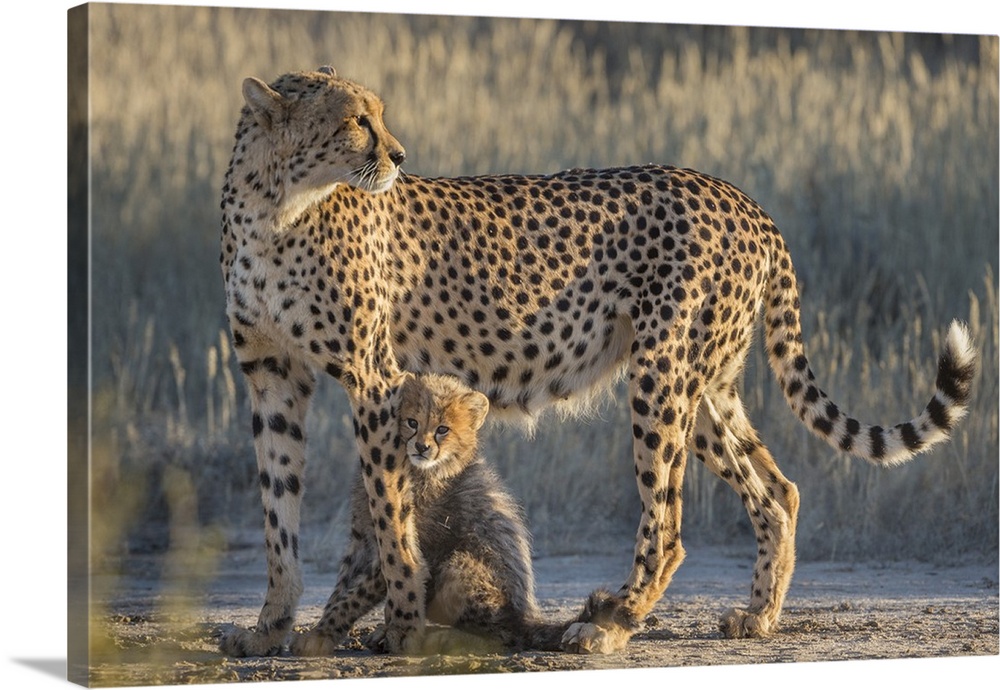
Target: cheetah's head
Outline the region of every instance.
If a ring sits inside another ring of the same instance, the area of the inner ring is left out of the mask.
[[[425,374],[420,376],[409,376],[403,384],[398,418],[400,436],[406,445],[407,458],[413,466],[423,471],[446,475],[455,474],[475,457],[479,431],[485,420],[490,406],[486,396],[467,387],[454,377]]]
[[[381,192],[391,187],[405,158],[405,150],[383,123],[384,104],[376,95],[360,84],[336,76],[332,68],[323,67],[316,71],[285,74],[269,85],[254,77],[249,77],[243,82],[244,121],[248,135],[243,138],[249,156],[257,156],[271,165],[280,201],[303,195],[327,194],[337,184],[346,184],[371,192]]]

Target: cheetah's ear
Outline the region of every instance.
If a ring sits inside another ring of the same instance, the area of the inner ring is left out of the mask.
[[[248,77],[243,81],[242,92],[245,100],[258,124],[266,130],[270,130],[274,124],[282,122],[285,118],[286,109],[285,100],[280,94],[272,89],[260,79],[253,77]]]
[[[489,409],[489,401],[487,397],[481,393],[473,391],[464,396],[463,402],[469,411],[472,419],[472,425],[475,430],[479,430],[485,422]]]

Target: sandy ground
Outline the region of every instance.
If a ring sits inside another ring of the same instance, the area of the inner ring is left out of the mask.
[[[253,625],[264,593],[264,569],[261,550],[247,546],[216,555],[213,578],[191,576],[205,565],[205,559],[187,561],[143,556],[129,562],[130,577],[97,576],[93,582],[99,603],[96,634],[107,637],[92,660],[91,683],[98,686],[375,677],[591,669],[604,669],[926,657],[998,655],[998,581],[995,561],[940,568],[922,563],[853,564],[839,563],[800,563],[787,601],[780,631],[767,640],[725,640],[716,629],[719,615],[730,606],[744,606],[753,556],[734,548],[688,547],[688,557],[642,632],[621,653],[595,657],[540,652],[411,658],[369,654],[358,639],[378,622],[375,614],[359,622],[354,639],[336,657],[320,659],[290,657],[238,659],[223,657],[216,648],[219,631],[227,624]],[[556,621],[574,615],[587,593],[599,586],[615,587],[622,582],[629,559],[627,551],[611,555],[540,558],[536,563],[539,600],[545,614]],[[333,585],[335,574],[307,566],[299,621],[315,621]]]

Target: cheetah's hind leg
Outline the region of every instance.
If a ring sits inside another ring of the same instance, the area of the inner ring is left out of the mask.
[[[720,622],[720,629],[727,638],[765,637],[775,630],[792,577],[795,561],[794,541],[799,501],[796,486],[784,477],[749,421],[734,387],[730,385],[714,385],[704,397],[698,414],[692,452],[706,467],[729,484],[740,497],[746,509],[755,533],[758,550],[751,586],[750,605],[745,609],[735,608],[727,612]]]

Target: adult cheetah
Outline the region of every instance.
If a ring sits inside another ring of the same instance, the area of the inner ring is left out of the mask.
[[[568,171],[552,175],[425,179],[399,173],[405,150],[383,124],[383,103],[372,91],[325,69],[283,75],[270,85],[248,77],[231,161],[222,190],[222,267],[234,347],[248,384],[264,514],[269,588],[256,627],[226,634],[220,648],[231,655],[260,655],[278,652],[290,630],[302,588],[298,542],[305,449],[305,419],[316,371],[335,377],[347,392],[387,591],[385,648],[396,653],[415,649],[424,627],[426,570],[419,550],[395,417],[404,371],[451,374],[486,394],[496,415],[531,419],[551,404],[573,407],[627,374],[634,440],[634,468],[642,505],[631,572],[618,593],[594,596],[562,640],[567,651],[601,653],[622,649],[665,590],[684,555],[680,537],[682,477],[689,449],[740,495],[752,521],[759,547],[748,608],[726,612],[720,625],[727,637],[762,636],[774,631],[792,574],[798,492],[780,471],[746,416],[736,386],[758,315],[763,310],[765,351],[789,404],[807,428],[837,449],[880,465],[895,465],[945,439],[966,410],[977,359],[965,329],[953,322],[938,365],[937,391],[916,419],[886,428],[861,423],[836,406],[815,383],[803,349],[796,279],[787,248],[768,214],[735,186],[696,171],[660,166]],[[301,650],[315,654],[331,652],[336,642],[316,631]]]

